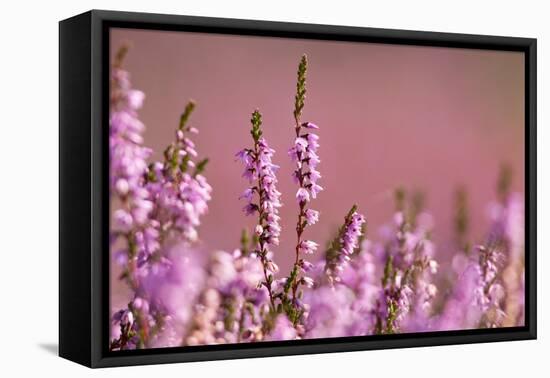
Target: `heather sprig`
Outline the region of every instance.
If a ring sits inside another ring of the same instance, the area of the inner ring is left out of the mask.
[[[295,165],[295,169],[292,175],[295,182],[299,187],[296,193],[296,198],[299,208],[298,218],[296,227],[297,239],[295,250],[295,262],[285,285],[284,295],[285,309],[295,323],[300,316],[301,312],[298,308],[299,286],[304,285],[308,287],[313,286],[313,278],[303,275],[307,270],[308,262],[302,256],[312,254],[316,251],[318,244],[311,240],[303,239],[303,234],[307,226],[315,224],[319,218],[319,212],[308,207],[311,200],[316,198],[318,193],[324,189],[317,182],[321,176],[317,168],[320,161],[317,151],[319,146],[319,136],[313,132],[318,126],[310,122],[302,122],[301,117],[305,102],[306,87],[307,57],[303,55],[298,68],[294,115],[296,136],[293,147],[289,149],[289,154]],[[289,291],[292,295],[292,303],[289,302]]]
[[[212,189],[203,175],[208,159],[197,160],[198,155],[195,144],[191,139],[191,135],[199,133],[196,128],[188,125],[188,121],[195,107],[195,102],[189,101],[180,117],[179,123],[175,133],[175,139],[164,151],[164,161],[154,163],[149,166],[147,187],[152,194],[155,204],[155,218],[159,223],[162,239],[181,236],[187,241],[192,243],[198,240],[198,233],[197,229],[200,225],[200,219],[208,210],[208,203],[211,198]]]
[[[262,263],[264,274],[264,280],[260,283],[267,289],[273,311],[275,308],[275,299],[272,286],[274,280],[274,276],[278,271],[278,267],[272,259],[272,252],[270,248],[279,244],[279,236],[281,231],[279,209],[282,205],[280,201],[281,194],[276,187],[277,182],[276,171],[279,167],[271,162],[275,151],[269,147],[262,131],[262,117],[260,112],[256,110],[252,113],[251,124],[251,134],[253,141],[253,147],[244,149],[238,152],[236,156],[245,166],[243,177],[247,178],[251,186],[245,190],[241,197],[248,201],[243,211],[248,215],[257,215],[258,220],[254,230],[257,244],[255,251]]]
[[[411,310],[411,304],[414,292],[411,286],[411,279],[412,273],[415,267],[411,266],[403,271],[395,267],[392,256],[389,256],[386,262],[382,282],[383,290],[377,303],[377,307],[375,311],[376,321],[374,332],[378,334],[391,334],[399,331],[401,322]]]
[[[363,232],[363,226],[365,223],[365,217],[357,212],[357,205],[353,205],[345,217],[343,225],[340,228],[337,236],[331,243],[326,252],[326,257],[325,272],[330,283],[333,284],[340,281],[340,273],[345,269],[353,254],[359,246],[361,236]]]

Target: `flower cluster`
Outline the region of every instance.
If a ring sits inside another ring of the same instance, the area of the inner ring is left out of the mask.
[[[232,254],[221,251],[214,253],[208,269],[208,276],[205,287],[200,300],[195,307],[192,330],[186,337],[185,341],[186,345],[212,344],[259,341],[263,340],[265,336],[265,327],[262,321],[269,311],[269,299],[266,289],[257,285],[263,277],[263,269],[261,264],[254,254],[245,255],[239,250],[235,250]]]
[[[113,305],[109,350],[116,350],[351,336],[522,325],[524,321],[524,210],[521,196],[511,191],[509,170],[504,169],[499,180],[497,199],[489,208],[491,226],[482,241],[475,243],[468,234],[467,196],[464,188],[457,191],[454,246],[439,245],[437,249],[442,266],[435,260],[434,219],[425,211],[423,194],[418,193],[409,198],[403,189],[396,190],[396,209],[391,222],[380,231],[380,238],[367,237],[366,220],[355,204],[348,212],[332,237],[325,240],[324,256],[315,256],[320,244],[305,237],[309,227],[319,222],[320,212],[309,207],[322,189],[320,185],[317,125],[301,120],[305,102],[307,59],[304,54],[299,64],[294,111],[293,145],[288,152],[293,163],[292,177],[297,187],[296,244],[292,251],[280,251],[282,194],[277,190],[279,166],[274,163],[275,153],[264,134],[262,115],[256,109],[251,118],[252,143],[235,155],[244,166],[243,176],[248,184],[240,199],[246,201],[243,212],[254,219],[253,230],[244,229],[240,247],[232,252],[210,251],[198,242],[201,219],[208,211],[212,188],[203,174],[208,160],[200,160],[192,137],[198,130],[188,124],[196,103],[189,102],[180,118],[173,141],[164,151],[162,161],[151,161],[152,151],[143,144],[144,126],[137,117],[145,94],[132,88],[128,74],[121,66],[126,49],[121,49],[111,70],[110,154],[111,234],[112,257],[120,266],[113,269],[125,287],[123,304]],[[295,259],[289,272],[282,275],[274,259],[282,254],[292,254]],[[440,256],[441,249],[452,248],[452,255]]]
[[[202,174],[209,159],[202,160],[197,163],[193,160],[198,156],[194,144],[188,135],[199,133],[196,128],[187,126],[187,122],[195,106],[194,102],[189,102],[180,118],[179,126],[176,131],[175,141],[164,150],[164,162],[156,162],[150,165],[147,187],[156,205],[155,210],[155,217],[160,223],[160,228],[163,233],[163,237],[168,237],[171,232],[175,232],[189,242],[195,242],[198,237],[197,228],[200,224],[200,219],[207,211],[212,189]]]
[[[183,243],[187,246],[197,240],[197,228],[200,224],[200,218],[208,209],[207,203],[210,199],[211,188],[202,173],[208,160],[195,163],[194,159],[197,155],[193,142],[185,135],[197,131],[186,124],[195,104],[190,102],[181,117],[175,140],[166,150],[164,163],[157,162],[147,163],[152,151],[143,146],[143,132],[145,128],[138,118],[138,112],[145,98],[142,92],[132,89],[128,73],[122,69],[122,62],[127,49],[123,47],[117,54],[111,73],[110,160],[110,182],[113,211],[113,224],[111,238],[115,259],[122,268],[121,276],[127,283],[132,295],[126,308],[118,311],[113,315],[112,350],[150,347],[157,345],[178,345],[180,341],[174,342],[175,335],[182,326],[182,320],[174,310],[175,306],[165,294],[194,275],[190,271],[198,271],[196,263],[190,263],[188,256],[182,263],[182,254],[173,252],[173,246]],[[185,271],[184,278],[179,274]]]
[[[392,333],[402,330],[426,330],[431,328],[430,321],[432,302],[437,293],[437,287],[432,283],[431,278],[438,270],[438,262],[433,258],[435,251],[434,244],[429,238],[432,226],[432,220],[430,215],[424,212],[417,206],[417,202],[413,200],[409,207],[405,206],[405,194],[401,189],[396,192],[397,211],[394,216],[393,224],[385,228],[384,233],[385,242],[379,248],[385,259],[382,283],[384,290],[378,302],[378,319],[377,332],[384,333]]]
[[[144,178],[147,172],[147,160],[153,152],[144,146],[142,134],[144,130],[144,124],[138,119],[137,112],[141,107],[144,99],[144,93],[133,89],[129,79],[129,74],[120,67],[121,62],[126,50],[122,49],[117,56],[117,60],[112,70],[111,84],[112,88],[109,138],[110,158],[110,190],[112,197],[116,199],[118,205],[112,216],[113,224],[111,241],[115,242],[119,239],[125,239],[125,245],[115,254],[125,267],[124,275],[129,284],[136,289],[138,285],[138,263],[143,261],[158,249],[157,239],[158,235],[154,226],[150,221],[150,214],[154,206],[145,187]]]

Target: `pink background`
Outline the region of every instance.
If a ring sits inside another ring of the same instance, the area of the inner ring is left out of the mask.
[[[211,158],[205,175],[214,189],[209,214],[203,218],[200,234],[206,250],[238,248],[241,229],[255,222],[242,213],[243,202],[237,199],[247,185],[241,177],[242,167],[233,157],[238,150],[251,145],[249,115],[257,107],[263,115],[265,136],[276,151],[275,163],[281,165],[279,189],[283,194],[281,245],[275,251],[275,259],[286,272],[293,254],[297,208],[294,197],[296,188],[291,179],[291,165],[287,153],[294,136],[292,115],[298,62],[304,52],[309,57],[308,90],[303,120],[319,124],[322,185],[325,189],[311,206],[321,211],[320,223],[307,229],[305,236],[323,245],[354,202],[368,218],[370,238],[376,239],[379,227],[390,219],[394,208],[392,192],[398,185],[426,191],[427,206],[435,218],[434,240],[439,244],[440,261],[455,250],[448,249],[452,234],[453,193],[458,184],[466,185],[469,193],[472,239],[480,241],[487,229],[487,205],[494,197],[499,166],[505,161],[514,168],[514,189],[524,192],[524,59],[522,53],[341,42],[116,29],[111,32],[112,53],[124,42],[130,42],[132,47],[124,63],[136,88],[145,92],[147,98],[139,116],[147,127],[145,141],[159,160],[164,147],[171,142],[179,117],[188,99],[193,98],[198,104],[190,122],[201,130],[195,140],[200,156]]]

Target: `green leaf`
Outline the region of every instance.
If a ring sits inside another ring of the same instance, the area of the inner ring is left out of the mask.
[[[208,158],[205,158],[203,159],[197,163],[194,174],[192,175],[195,177],[203,172],[204,172],[205,169],[207,164],[208,164],[209,160]]]

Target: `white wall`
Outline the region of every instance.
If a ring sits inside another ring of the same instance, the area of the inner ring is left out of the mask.
[[[550,64],[550,29],[543,1],[476,1],[464,0],[455,2],[410,0],[368,2],[339,0],[334,2],[283,0],[265,2],[237,0],[116,1],[96,0],[63,4],[50,1],[7,1],[3,3],[0,39],[0,134],[0,362],[2,377],[45,373],[75,376],[130,374],[134,377],[165,374],[195,377],[200,375],[273,377],[290,376],[331,376],[349,374],[360,376],[392,376],[456,377],[489,375],[500,378],[549,371],[550,330],[544,319],[550,305],[542,298],[549,285],[546,251],[550,241],[543,236],[549,225],[543,214],[550,211],[550,200],[542,194],[550,191],[550,174],[546,164],[550,164],[550,136],[547,127],[550,76],[546,69]],[[58,151],[58,65],[58,21],[91,8],[332,24],[421,30],[535,37],[539,39],[538,51],[539,197],[539,340],[535,341],[350,353],[171,365],[90,371],[53,355],[57,343]]]

